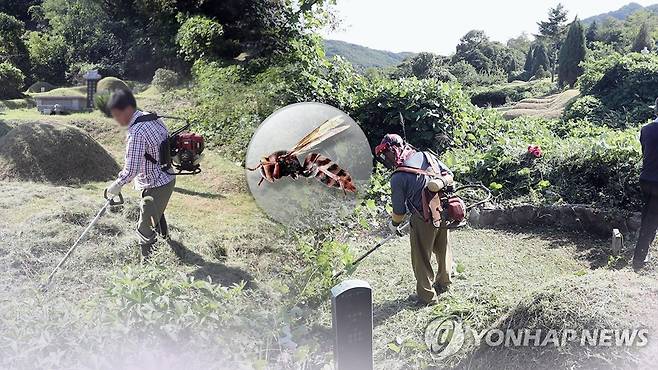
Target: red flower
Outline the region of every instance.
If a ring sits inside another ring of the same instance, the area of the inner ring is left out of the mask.
[[[528,153],[536,158],[540,158],[543,154],[543,153],[540,146],[532,144],[528,146]]]

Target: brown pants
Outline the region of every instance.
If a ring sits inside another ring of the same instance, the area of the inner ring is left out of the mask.
[[[151,246],[156,242],[156,230],[162,231],[166,226],[166,221],[164,221],[164,213],[175,186],[175,179],[168,184],[155,188],[146,189],[142,191],[142,199],[140,205],[140,218],[137,227],[137,232],[143,256],[148,256],[151,251]],[[161,221],[164,225],[160,225]]]
[[[433,286],[435,284],[445,288],[451,284],[452,259],[452,254],[449,242],[449,229],[437,229],[430,223],[425,222],[420,216],[414,214],[411,218],[410,238],[411,246],[411,257],[412,265],[417,284],[417,293],[419,298],[426,303],[437,302],[437,296]],[[438,264],[438,273],[435,274],[431,262],[432,253],[435,253]]]

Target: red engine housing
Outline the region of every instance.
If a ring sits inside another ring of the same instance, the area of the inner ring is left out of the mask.
[[[188,150],[193,152],[195,154],[201,154],[204,149],[204,138],[200,135],[193,133],[188,132],[184,132],[177,135],[176,148],[180,151],[184,151]]]

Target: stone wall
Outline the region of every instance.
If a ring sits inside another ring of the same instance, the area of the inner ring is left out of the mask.
[[[534,226],[553,227],[571,231],[585,232],[602,237],[610,237],[613,229],[619,229],[626,240],[636,240],[642,219],[640,213],[617,210],[603,210],[580,205],[540,206],[526,205],[528,204],[509,207],[474,209],[469,213],[469,223],[474,227]]]

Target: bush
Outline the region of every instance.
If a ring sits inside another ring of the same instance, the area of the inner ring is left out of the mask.
[[[585,73],[580,79],[583,95],[593,96],[601,102],[601,106],[589,119],[595,122],[613,127],[624,127],[633,126],[637,123],[645,122],[652,118],[653,112],[648,106],[654,102],[658,89],[658,55],[633,53],[626,55],[614,53],[599,59],[589,59],[584,63]],[[581,108],[582,104],[574,108]]]
[[[157,87],[163,89],[167,90],[175,88],[180,82],[180,75],[176,72],[168,69],[160,68],[155,71],[154,76],[152,80],[152,85]]]
[[[116,90],[129,90],[128,86],[125,82],[118,78],[114,77],[106,77],[101,79],[98,83],[97,87],[97,91],[110,93]]]
[[[413,78],[397,81],[380,81],[372,97],[368,98],[355,112],[355,116],[373,146],[377,144],[385,134],[390,133],[406,134],[408,140],[423,149],[427,148],[442,152],[454,146],[464,145],[469,131],[474,128],[477,117],[477,113],[461,89],[459,85],[439,82],[431,79],[421,80]],[[404,118],[406,126],[404,131],[400,121],[400,114]]]
[[[0,99],[7,99],[18,98],[22,96],[21,89],[22,89],[25,76],[22,71],[7,62],[0,63],[0,84]]]

